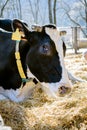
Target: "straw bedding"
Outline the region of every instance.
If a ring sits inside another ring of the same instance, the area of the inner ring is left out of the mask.
[[[39,84],[36,88],[29,99],[25,101],[20,103],[16,103],[8,100],[2,101],[0,101],[0,113],[4,120],[5,125],[10,126],[11,126],[13,130],[87,130],[87,83],[85,82],[76,82],[78,83],[74,83],[73,86],[71,93],[63,97],[58,95],[58,97],[56,100],[52,99],[49,99],[42,91]],[[82,54],[75,55],[73,54],[67,54],[65,61],[66,66],[68,69],[70,71],[77,76],[85,80],[87,80],[87,64],[83,57],[82,58]]]

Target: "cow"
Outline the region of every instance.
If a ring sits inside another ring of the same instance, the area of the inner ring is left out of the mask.
[[[64,94],[68,92],[70,92],[72,85],[68,77],[67,71],[64,64],[64,60],[65,48],[62,39],[56,26],[54,25],[46,25],[42,26],[40,31],[30,31],[26,25],[21,21],[15,18],[12,22],[12,27],[14,31],[19,31],[21,38],[20,40],[16,40],[12,39],[12,32],[0,31],[0,87],[0,93],[5,99],[5,97],[13,101],[17,102],[25,100],[28,96],[29,91],[29,87],[22,86],[22,88],[19,87],[23,84],[24,85],[27,80],[32,78],[33,80],[33,85],[36,85],[39,81],[42,86],[42,88],[46,93],[47,95],[51,96],[56,97],[55,93],[59,90],[59,94]],[[23,78],[21,78],[19,71],[17,64],[17,60],[18,60],[18,62],[20,58],[21,60],[22,66],[26,79],[23,83]],[[15,56],[15,50],[20,52],[16,55],[18,55],[18,59]],[[19,50],[18,47],[18,43],[19,45]],[[20,53],[20,57],[19,54],[19,53]]]

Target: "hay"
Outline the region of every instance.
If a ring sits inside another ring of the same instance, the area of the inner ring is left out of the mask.
[[[55,100],[53,99],[49,99],[42,91],[39,85],[37,87],[34,91],[31,97],[27,100],[23,102],[19,103],[15,103],[11,101],[8,100],[4,101],[0,101],[0,113],[4,120],[5,124],[5,125],[10,126],[14,129],[12,130],[87,130],[87,83],[85,82],[80,82],[82,83],[76,82],[78,83],[73,84],[73,87],[71,93],[63,97],[57,96],[59,97]],[[65,63],[68,69],[69,70],[74,74],[83,79],[87,80],[87,64],[83,57],[82,59],[82,54],[74,55],[67,54],[67,56],[65,59]]]

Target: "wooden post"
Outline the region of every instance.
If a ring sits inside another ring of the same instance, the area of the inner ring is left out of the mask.
[[[72,30],[73,28],[73,47],[75,50],[75,54],[77,54],[78,45],[77,42],[77,27],[73,27]]]

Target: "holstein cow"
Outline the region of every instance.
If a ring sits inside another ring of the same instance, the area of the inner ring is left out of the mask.
[[[14,27],[13,27],[14,25],[13,25],[14,23],[13,23],[13,20],[10,19],[2,19],[2,18],[0,19],[0,28],[4,29],[4,30],[12,32],[15,31]],[[63,53],[65,57],[65,52],[66,52],[66,46],[64,42],[64,38],[63,38],[64,35],[66,35],[67,32],[63,30],[61,31],[57,28],[57,30],[58,30],[59,34],[61,37],[63,42]],[[70,80],[72,80],[72,82],[77,82],[78,81],[78,82],[83,82],[84,80],[82,80],[82,79],[78,78],[73,75],[69,71],[67,71],[68,72],[68,76]],[[32,28],[34,31],[40,32],[42,30],[42,27],[38,26],[38,25],[33,25]],[[27,26],[28,27],[27,23],[26,22],[23,22],[25,24],[25,26]],[[84,57],[86,57],[85,54]],[[23,36],[22,39],[23,39]],[[16,24],[16,23],[15,23]],[[16,25],[15,25],[16,26]]]
[[[57,30],[56,26],[52,25],[46,25],[42,26],[40,31],[29,31],[29,30],[26,25],[21,21],[16,19],[12,21],[12,26],[15,32],[16,29],[17,34],[17,36],[19,32],[21,36],[21,40],[12,40],[12,32],[10,32],[0,31],[0,87],[0,93],[2,96],[17,102],[22,101],[28,97],[30,89],[27,85],[27,87],[23,86],[24,87],[20,88],[21,84],[27,81],[27,78],[33,78],[34,86],[35,84],[36,86],[37,82],[41,82],[42,88],[47,94],[51,96],[56,97],[56,93],[59,89],[59,94],[64,94],[70,91],[72,86],[70,81],[69,81],[66,69],[65,70],[63,51],[64,47],[63,42],[60,35],[58,30]]]

